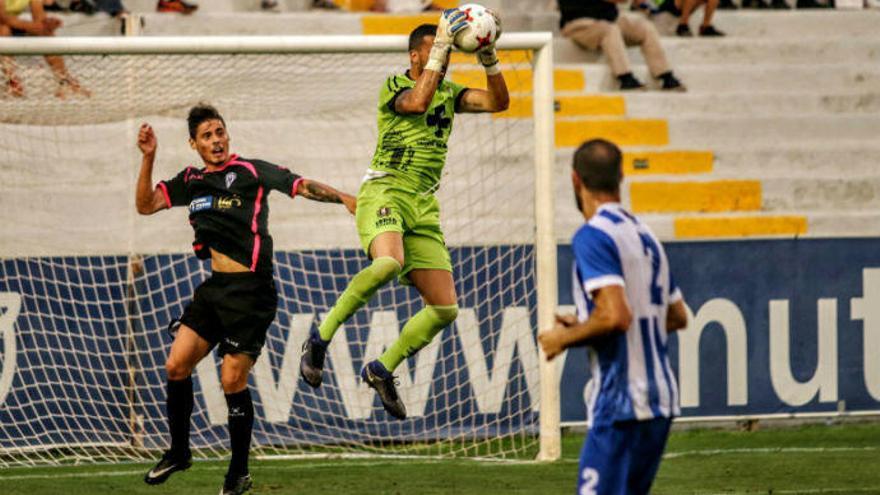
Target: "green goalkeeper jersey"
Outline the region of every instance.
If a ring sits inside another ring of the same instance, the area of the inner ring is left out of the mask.
[[[445,80],[441,81],[426,112],[418,115],[401,115],[395,111],[395,100],[402,92],[415,86],[416,82],[407,74],[390,75],[381,87],[378,108],[378,142],[370,168],[367,173],[366,180],[382,177],[391,177],[397,187],[407,191],[419,193],[435,191],[438,187],[447,152],[447,142],[451,133],[455,110],[467,87]]]

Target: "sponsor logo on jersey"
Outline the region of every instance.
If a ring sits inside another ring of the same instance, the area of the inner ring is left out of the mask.
[[[212,196],[208,195],[194,198],[189,205],[189,209],[190,213],[195,213],[200,211],[207,210],[212,208],[213,200]]]
[[[242,204],[240,199],[236,195],[231,197],[224,197],[218,198],[216,205],[216,209],[223,210],[233,208],[240,208]]]
[[[229,189],[230,187],[236,179],[238,175],[234,172],[230,172],[225,175],[225,180],[226,188]]]
[[[381,207],[377,212],[377,217],[379,218],[383,218],[388,217],[391,213],[391,209],[388,207]]]

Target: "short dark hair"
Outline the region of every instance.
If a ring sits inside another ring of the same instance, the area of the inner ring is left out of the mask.
[[[574,154],[573,167],[586,188],[592,192],[600,192],[618,194],[620,190],[620,184],[623,178],[622,169],[622,154],[620,149],[612,142],[602,139],[593,139],[582,144]]]
[[[195,139],[198,127],[202,123],[209,120],[219,120],[226,126],[225,121],[216,108],[206,103],[200,103],[190,109],[187,119],[189,134],[192,139]]]
[[[414,29],[409,35],[408,48],[409,51],[417,50],[421,45],[425,37],[430,36],[435,36],[438,26],[435,24],[422,24]]]

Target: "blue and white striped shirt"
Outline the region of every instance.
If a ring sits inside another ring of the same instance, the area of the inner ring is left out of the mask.
[[[665,251],[650,229],[617,203],[604,203],[588,222],[577,231],[571,244],[574,254],[573,294],[579,320],[585,321],[593,307],[591,294],[598,289],[613,285],[623,286],[633,317],[630,328],[624,333],[614,333],[589,342],[592,379],[586,392],[589,426],[609,425],[615,422],[633,420],[648,420],[661,417],[672,417],[680,414],[678,388],[668,359],[666,321],[668,306],[682,298],[681,292],[673,281]]]

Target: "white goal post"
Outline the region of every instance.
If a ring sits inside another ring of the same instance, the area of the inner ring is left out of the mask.
[[[288,152],[320,165],[306,171],[350,191],[355,189],[375,141],[375,129],[366,129],[369,112],[375,128],[375,72],[386,71],[390,54],[405,62],[405,36],[226,36],[214,37],[0,38],[0,57],[15,57],[27,96],[0,98],[0,167],[5,183],[0,189],[0,220],[11,227],[0,245],[0,301],[19,301],[0,309],[0,340],[16,334],[17,345],[6,342],[0,389],[0,466],[55,463],[69,458],[105,461],[148,457],[142,453],[163,446],[161,352],[144,353],[143,347],[167,345],[160,327],[192,291],[194,280],[170,287],[171,280],[205,276],[205,269],[179,248],[189,236],[182,213],[161,221],[136,217],[133,201],[137,156],[133,141],[140,120],[157,121],[161,155],[154,181],[192,161],[181,127],[187,107],[203,99],[228,112],[234,149],[249,142],[289,143],[255,149],[249,156],[270,159]],[[278,289],[292,301],[281,305],[285,339],[271,337],[254,373],[260,392],[258,415],[283,418],[282,426],[255,427],[255,439],[265,455],[324,452],[314,446],[345,444],[343,451],[380,453],[397,438],[409,441],[409,447],[393,449],[394,453],[510,457],[530,452],[542,461],[560,458],[559,373],[532,342],[537,357],[523,357],[524,342],[511,335],[509,357],[492,347],[507,342],[502,334],[479,336],[484,327],[496,331],[519,315],[504,304],[522,308],[528,332],[552,327],[557,304],[553,45],[551,33],[504,33],[498,50],[527,55],[501,59],[504,70],[532,80],[516,83],[530,107],[517,117],[457,116],[448,165],[440,200],[457,278],[462,274],[463,297],[477,308],[455,324],[462,328],[472,319],[479,344],[493,356],[472,358],[473,350],[447,339],[423,351],[432,368],[422,373],[420,356],[412,364],[415,378],[404,377],[404,394],[431,412],[402,426],[372,419],[362,391],[345,389],[340,363],[345,358],[358,360],[375,351],[372,334],[407,316],[414,301],[404,289],[383,289],[367,323],[372,331],[350,330],[346,349],[330,352],[330,373],[341,377],[325,386],[327,395],[308,396],[302,414],[293,418],[288,399],[296,393],[284,377],[299,364],[292,360],[303,334],[329,306],[356,268],[358,254],[353,222],[328,206],[298,204],[290,208],[274,197],[269,225],[276,241],[276,270],[285,277]],[[199,368],[198,408],[205,409],[198,448],[222,456],[224,441],[211,425],[221,424],[210,359]],[[51,74],[38,57],[65,55],[72,74],[93,92],[93,98],[59,100],[51,95]],[[59,387],[85,386],[96,379],[107,404],[81,406],[88,396],[55,405],[56,396],[34,380],[58,380]],[[466,385],[453,367],[474,361],[512,376],[479,378],[471,365]],[[28,346],[66,346],[80,357],[53,359]],[[486,448],[478,440],[495,435],[519,439]],[[429,394],[430,383],[459,388],[454,392]],[[299,244],[287,243],[303,231],[305,221],[310,235]],[[536,380],[540,383],[537,405],[527,403]],[[58,426],[40,415],[69,414]],[[304,145],[317,139],[329,142],[316,150]],[[372,85],[362,90],[357,78],[366,74]],[[448,442],[452,447],[430,450],[430,442]],[[32,404],[35,390],[44,395],[46,403]],[[352,167],[334,176],[337,162]],[[90,374],[92,365],[104,368],[99,378]],[[453,62],[451,77],[466,75]],[[515,168],[527,156],[532,169]],[[483,298],[494,299],[490,309],[480,307]],[[77,155],[90,164],[77,171]],[[109,177],[113,162],[118,164],[119,176]],[[118,408],[124,418],[104,418]],[[473,396],[487,389],[494,399]],[[289,431],[307,431],[291,441]],[[310,447],[292,451],[289,443]],[[346,410],[348,416],[325,413]],[[65,431],[72,424],[83,430]]]

